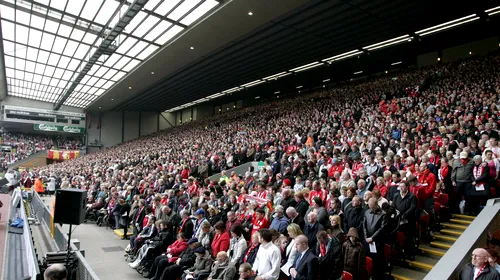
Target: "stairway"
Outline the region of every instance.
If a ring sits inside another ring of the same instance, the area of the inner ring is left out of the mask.
[[[453,218],[447,223],[442,223],[443,229],[433,234],[433,240],[429,243],[421,243],[419,247],[420,253],[415,256],[415,261],[406,261],[406,265],[398,266],[393,266],[392,275],[395,279],[402,280],[419,280],[424,279],[426,275],[453,244],[458,238],[472,222],[475,218],[474,216],[460,215],[453,215]]]

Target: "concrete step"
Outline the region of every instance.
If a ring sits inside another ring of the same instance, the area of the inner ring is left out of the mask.
[[[122,229],[115,229],[114,232],[119,238],[123,238],[124,236],[124,230]],[[131,231],[127,231],[127,236],[126,236],[127,238],[132,236],[133,234],[133,232]]]
[[[447,229],[443,229],[439,232],[442,234],[447,235],[458,236],[462,236],[460,235],[464,232],[460,231],[453,230]]]
[[[391,274],[395,279],[400,280],[421,280],[425,278],[426,274],[426,273],[416,270],[395,266],[393,269]]]
[[[466,215],[460,214],[453,214],[452,217],[455,218],[460,219],[473,220],[477,217],[475,216]]]
[[[467,228],[467,226],[461,225],[452,224],[448,223],[442,223],[442,225],[446,228],[455,230],[460,231],[465,231]]]
[[[447,250],[451,248],[452,244],[445,243],[433,241],[434,242],[430,242],[430,245],[433,247],[435,247]]]
[[[453,244],[457,239],[457,237],[447,236],[449,235],[444,235],[437,233],[433,235],[433,238],[436,240],[449,242]]]
[[[460,224],[468,226],[469,225],[472,223],[472,220],[460,219],[450,219],[450,223],[453,224]]]
[[[439,248],[431,247],[429,245],[425,244],[421,244],[419,247],[419,248],[424,256],[430,257],[438,259],[445,255],[446,252],[447,251]]]

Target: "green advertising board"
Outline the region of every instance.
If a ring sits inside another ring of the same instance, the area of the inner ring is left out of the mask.
[[[34,130],[43,131],[63,132],[70,133],[85,133],[85,127],[67,126],[48,124],[34,124]]]

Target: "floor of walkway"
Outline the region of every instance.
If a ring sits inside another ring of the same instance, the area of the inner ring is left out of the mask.
[[[129,243],[129,240],[122,240],[114,234],[112,230],[103,226],[99,228],[94,222],[87,222],[89,223],[71,227],[73,230],[71,238],[80,240],[80,249],[85,251],[85,258],[90,265],[101,280],[125,280],[146,279],[140,275],[135,270],[128,266],[128,262],[125,261],[124,250]],[[52,200],[50,197],[44,196],[42,199],[46,205],[50,205]],[[67,234],[69,231],[69,225],[64,225],[63,228]]]
[[[9,217],[9,209],[10,195],[6,194],[0,194],[0,200],[3,204],[3,207],[0,208],[0,279],[3,279],[3,275],[4,269],[3,270],[5,256],[6,252],[7,230]]]

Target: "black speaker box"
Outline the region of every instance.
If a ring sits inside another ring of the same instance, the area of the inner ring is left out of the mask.
[[[75,189],[60,189],[56,191],[54,211],[54,223],[78,225],[84,222],[85,215],[85,208],[87,200],[87,191]]]

